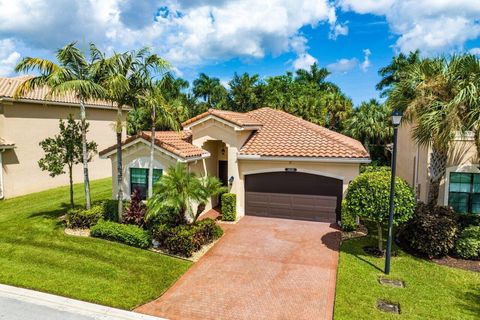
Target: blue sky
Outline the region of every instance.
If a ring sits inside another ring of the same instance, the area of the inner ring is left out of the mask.
[[[177,74],[191,81],[201,72],[217,77],[226,83],[235,72],[257,73],[262,77],[277,75],[303,67],[307,67],[315,61],[331,70],[330,80],[338,84],[355,103],[378,97],[375,84],[379,81],[377,70],[388,63],[394,54],[419,49],[424,56],[465,52],[480,54],[480,1],[476,0],[303,0],[173,0],[161,1],[105,0],[95,1],[83,0],[61,1],[0,0],[0,76],[14,76],[13,67],[23,56],[38,56],[52,59],[54,50],[71,41],[94,42],[103,50],[108,52],[128,50],[148,46],[172,63]]]

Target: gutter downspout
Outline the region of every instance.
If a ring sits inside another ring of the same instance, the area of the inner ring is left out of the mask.
[[[3,151],[5,150],[0,150],[0,200],[3,200],[4,198],[4,188],[3,171]]]

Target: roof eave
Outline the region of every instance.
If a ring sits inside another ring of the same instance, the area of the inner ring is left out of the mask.
[[[1,96],[0,98],[0,102],[1,102],[5,101],[14,103],[17,102],[29,103],[38,104],[43,104],[62,106],[80,106],[80,103],[73,103],[63,102],[48,100],[40,100],[34,99],[18,98],[18,99],[6,96]],[[118,108],[114,105],[110,106],[106,105],[101,105],[85,103],[85,107],[90,108],[102,109],[109,110],[115,110]],[[128,106],[123,106],[122,109],[126,111],[130,110],[132,108]]]
[[[299,156],[301,157],[293,156],[266,156],[250,154],[238,154],[237,157],[238,160],[247,160],[270,161],[288,161],[311,162],[338,163],[355,163],[360,164],[365,163],[369,163],[371,162],[370,158],[358,157],[360,158],[335,157],[305,157]]]
[[[261,125],[244,125],[232,122],[221,117],[217,115],[211,113],[207,115],[190,123],[188,123],[188,119],[186,122],[182,123],[182,127],[187,130],[190,130],[192,126],[193,127],[207,121],[211,119],[214,119],[224,124],[234,128],[235,131],[253,130],[257,130],[261,128],[263,126]]]

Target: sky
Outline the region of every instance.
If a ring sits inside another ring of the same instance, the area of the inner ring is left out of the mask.
[[[394,55],[419,49],[424,57],[467,52],[480,55],[480,0],[224,0],[179,0],[157,1],[125,0],[14,0],[0,0],[0,76],[15,76],[14,65],[25,56],[54,59],[55,50],[75,40],[81,47],[93,41],[101,50],[109,53],[135,49],[147,46],[170,62],[175,73],[190,82],[202,72],[217,77],[226,85],[235,72],[257,74],[262,78],[309,67],[314,61],[332,71],[328,80],[335,82],[357,105],[363,101],[379,97],[374,85],[379,81],[378,69],[388,64]]]

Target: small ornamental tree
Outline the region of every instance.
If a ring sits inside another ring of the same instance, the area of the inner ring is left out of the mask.
[[[60,133],[53,137],[47,138],[39,143],[45,154],[38,162],[39,167],[44,171],[48,171],[50,176],[54,177],[65,173],[65,165],[68,169],[70,188],[70,206],[74,208],[73,185],[73,178],[72,174],[73,166],[82,162],[82,131],[81,123],[74,120],[72,115],[69,115],[67,121],[60,120],[59,125]],[[94,153],[96,153],[97,145],[95,142],[87,142],[88,161],[90,161]],[[86,129],[88,132],[88,123],[86,123]]]
[[[389,211],[389,204],[391,171],[382,171],[380,172],[369,172],[361,174],[350,183],[345,200],[346,208],[348,212],[359,217],[376,223],[378,231],[378,249],[382,252],[382,224],[388,223]],[[396,226],[410,219],[414,212],[416,204],[415,196],[413,191],[406,181],[396,176],[395,183],[395,189],[393,222]]]

